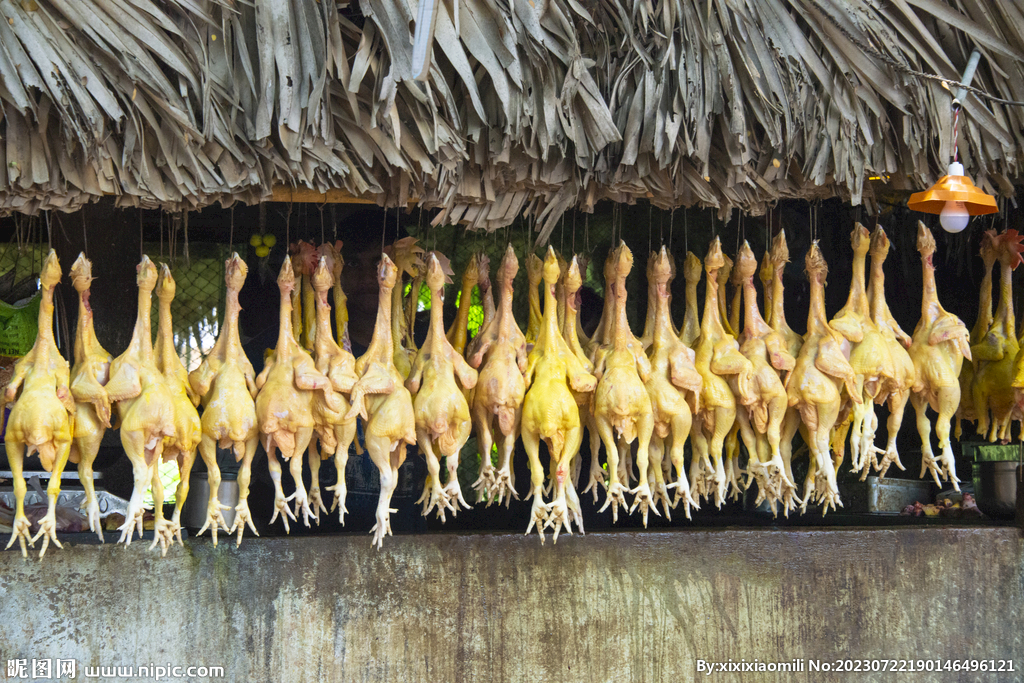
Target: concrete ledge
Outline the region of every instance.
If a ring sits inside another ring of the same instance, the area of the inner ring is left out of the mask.
[[[1018,672],[1024,667],[1024,546],[1017,528],[940,528],[680,531],[594,534],[561,538],[556,547],[522,535],[425,535],[389,537],[382,551],[371,550],[368,534],[269,540],[246,538],[240,550],[199,540],[174,548],[165,559],[136,542],[129,549],[82,545],[50,550],[43,563],[14,552],[0,552],[0,658],[76,658],[79,667],[154,664],[224,666],[228,681],[648,681],[696,679],[696,659],[777,661],[838,658],[1013,659]],[[894,680],[893,674],[747,674],[717,674],[700,680]],[[945,673],[941,681],[1019,680],[1021,675]]]

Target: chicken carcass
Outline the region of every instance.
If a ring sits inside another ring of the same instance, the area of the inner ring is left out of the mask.
[[[474,485],[489,501],[508,501],[518,496],[515,490],[511,461],[519,431],[526,388],[524,376],[527,360],[525,336],[514,319],[512,309],[514,279],[518,269],[518,261],[510,243],[497,273],[499,291],[499,308],[490,321],[485,323],[471,346],[467,360],[470,366],[480,370],[471,408],[482,460],[479,478]],[[492,466],[490,455],[496,436],[498,444],[499,462],[497,469]]]
[[[324,254],[328,256],[328,261],[332,266],[332,272],[333,282],[332,286],[333,306],[335,316],[336,343],[351,354],[351,344],[348,331],[348,319],[347,298],[341,286],[341,277],[344,265],[344,261],[341,255],[342,242],[337,240],[334,244],[328,243],[322,246]]]
[[[564,299],[564,316],[561,328],[563,338],[587,373],[593,373],[594,365],[587,356],[580,339],[581,334],[578,328],[579,310],[581,299],[579,293],[582,281],[579,256],[574,256],[572,261],[565,270],[561,278],[562,287],[561,294]],[[578,392],[570,388],[579,409],[581,422],[590,433],[592,456],[592,473],[591,482],[594,487],[595,503],[597,494],[594,473],[598,475],[600,482],[603,486],[603,472],[598,464],[593,463],[599,450],[600,439],[594,419],[593,392]],[[575,493],[582,467],[582,458],[574,456],[572,464],[572,487],[566,490],[571,493]]]
[[[528,350],[532,350],[541,331],[542,323],[542,315],[538,287],[542,284],[544,262],[535,254],[531,253],[527,256],[526,263],[528,283],[527,291],[528,295],[528,322],[526,336]]]
[[[862,473],[861,479],[865,480],[875,460],[874,434],[877,428],[877,418],[872,407],[884,383],[893,381],[896,375],[896,368],[888,345],[871,315],[865,279],[866,256],[870,248],[870,235],[863,225],[857,222],[851,235],[851,244],[854,253],[851,284],[847,303],[830,322],[830,326],[844,337],[849,348],[848,359],[855,376],[855,388],[862,401],[853,403],[850,436],[851,459],[854,473]]]
[[[472,302],[472,293],[478,282],[482,255],[475,254],[470,257],[462,276],[456,318],[446,333],[446,338],[459,355],[463,355],[468,339],[468,328],[469,314]]]
[[[296,259],[297,273],[300,277],[301,287],[301,319],[302,323],[301,336],[298,340],[303,348],[312,351],[315,340],[316,328],[315,295],[312,287],[311,276],[317,265],[318,257],[318,251],[314,245],[301,239],[298,243],[298,255]]]
[[[984,337],[970,348],[974,373],[972,384],[972,401],[977,420],[977,433],[992,442],[999,440],[1005,443],[1009,440],[1015,402],[1013,386],[1014,363],[1020,348],[1016,333],[1012,287],[1012,272],[1023,260],[1020,255],[1024,248],[1021,244],[1023,237],[1013,229],[991,238],[1000,267],[1000,298],[993,321]]]
[[[105,388],[111,402],[116,402],[121,422],[120,429],[122,445],[133,467],[134,484],[119,541],[130,544],[135,529],[142,537],[144,512],[143,495],[148,484],[159,485],[158,464],[162,459],[165,444],[175,440],[175,406],[165,375],[158,369],[152,343],[151,320],[151,297],[157,282],[157,269],[146,255],[137,267],[138,301],[137,319],[128,349],[110,363],[110,378]],[[166,521],[160,532],[166,535],[170,530]]]
[[[701,410],[695,417],[691,434],[693,449],[690,482],[699,497],[713,495],[716,504],[719,508],[727,497],[730,486],[741,492],[736,470],[731,467],[726,471],[722,458],[726,438],[732,429],[736,418],[737,404],[750,405],[756,401],[751,381],[752,365],[740,352],[737,341],[723,326],[719,278],[726,261],[722,252],[720,239],[716,237],[704,261],[704,266],[707,276],[704,308],[700,335],[695,343],[695,366],[702,379],[700,403]],[[735,376],[736,394],[728,381],[730,376]]]
[[[700,319],[697,296],[697,287],[701,278],[702,264],[699,258],[692,252],[687,252],[683,268],[683,273],[686,284],[685,291],[685,310],[683,323],[680,333],[680,339],[687,347],[692,348],[700,334]]]
[[[914,365],[915,377],[911,398],[917,417],[917,424],[922,443],[922,460],[921,477],[930,471],[936,483],[941,486],[940,477],[947,478],[959,492],[954,456],[950,444],[950,422],[959,405],[960,393],[959,376],[964,359],[971,360],[972,352],[966,327],[956,316],[944,310],[938,300],[935,280],[933,258],[936,247],[933,236],[923,222],[919,222],[917,245],[922,261],[923,287],[921,318],[912,336],[913,341],[909,353]],[[929,406],[939,414],[934,425],[941,454],[937,460],[933,453],[930,436],[931,428],[927,413]]]
[[[70,270],[72,282],[79,295],[79,308],[74,351],[74,365],[71,371],[70,389],[75,399],[74,434],[69,460],[78,464],[79,478],[86,493],[85,510],[90,530],[96,533],[103,542],[103,534],[98,503],[95,493],[93,477],[93,464],[98,453],[104,433],[110,426],[110,402],[104,387],[109,377],[109,367],[112,357],[100,344],[95,334],[93,322],[93,312],[90,304],[91,262],[81,253]]]
[[[879,473],[879,478],[884,478],[890,466],[894,463],[900,470],[904,469],[899,457],[896,442],[906,406],[915,380],[914,364],[907,350],[912,342],[911,337],[905,333],[893,317],[885,300],[883,266],[890,244],[885,232],[879,224],[871,236],[871,247],[872,269],[868,291],[872,320],[881,333],[892,358],[895,375],[883,382],[881,390],[874,400],[879,404],[887,402],[890,414],[887,425],[888,441],[881,461],[877,462],[873,453],[872,464]]]
[[[396,285],[392,289],[392,298],[390,305],[391,338],[394,349],[394,362],[402,378],[408,378],[412,362],[417,353],[411,334],[406,328],[402,302],[403,291],[402,278],[406,274],[415,279],[422,270],[424,249],[417,245],[415,238],[407,237],[398,240],[386,248],[385,252],[394,257],[394,264],[397,268]]]
[[[575,493],[566,494],[573,482],[568,481],[572,459],[578,451],[582,437],[579,410],[570,389],[579,392],[593,392],[597,379],[585,370],[560,333],[557,324],[555,288],[560,272],[554,249],[550,247],[543,265],[544,303],[542,324],[536,344],[528,357],[525,378],[528,388],[523,405],[521,431],[524,447],[528,455],[531,474],[531,495],[534,499],[526,534],[536,525],[543,543],[545,527],[553,526],[555,539],[563,526],[570,532],[572,520],[582,532],[582,514],[574,501]],[[543,495],[545,477],[539,458],[539,447],[541,438],[547,443],[555,487],[555,495],[551,504],[544,504]]]
[[[472,425],[467,399],[456,383],[456,376],[464,389],[472,389],[477,383],[477,371],[469,366],[444,335],[443,320],[444,286],[451,271],[446,258],[431,251],[427,258],[426,282],[431,292],[430,325],[427,338],[415,359],[405,386],[414,397],[413,404],[417,442],[427,461],[429,476],[421,499],[424,516],[436,507],[438,516],[444,521],[446,508],[456,515],[460,504],[468,508],[459,484],[457,472],[460,451],[470,436]],[[447,484],[441,485],[439,456],[445,457],[448,474]],[[468,297],[471,289],[464,287],[463,296]],[[471,281],[464,277],[463,286]],[[472,283],[477,280],[474,272]]]
[[[180,532],[180,513],[188,494],[190,473],[202,434],[201,423],[196,407],[198,396],[194,395],[188,381],[188,374],[177,354],[174,344],[171,312],[170,308],[176,291],[176,284],[167,265],[161,263],[161,272],[157,287],[158,305],[158,341],[155,352],[157,369],[163,374],[173,404],[175,431],[173,438],[164,442],[163,461],[175,460],[179,470],[180,478],[176,493],[175,508],[171,521],[164,520],[162,512],[163,494],[162,484],[157,484],[159,477],[155,477],[153,488],[155,528],[153,548],[159,544],[164,555],[175,538],[183,545]],[[207,517],[198,534],[210,527],[216,544],[217,527],[228,529],[221,512],[221,506],[216,497],[220,482],[215,451],[201,454],[209,471],[210,496]]]
[[[289,529],[288,518],[297,521],[297,514],[301,513],[306,527],[314,516],[309,506],[309,499],[302,478],[303,455],[306,451],[314,431],[313,401],[315,392],[321,392],[328,408],[339,411],[342,404],[329,379],[317,370],[314,360],[296,341],[289,323],[292,312],[292,293],[296,287],[296,280],[290,257],[286,257],[277,280],[281,296],[278,339],[275,349],[255,381],[258,391],[255,403],[257,417],[275,491],[275,508],[271,523],[280,515],[287,533]],[[295,485],[295,492],[285,498],[282,485],[282,468],[277,456],[278,449],[285,461],[290,461],[289,469]],[[295,500],[295,514],[290,510],[288,503]]]
[[[371,344],[364,355],[357,359],[355,369],[358,379],[351,392],[351,407],[344,417],[347,421],[359,415],[366,424],[364,432],[366,448],[373,462],[379,469],[381,490],[376,513],[376,522],[371,531],[373,535],[372,544],[380,548],[386,535],[390,535],[390,501],[398,482],[398,471],[405,459],[407,446],[416,442],[416,426],[412,397],[395,365],[391,315],[392,293],[397,281],[398,269],[386,254],[382,254],[377,274],[380,287],[378,312]]]
[[[656,303],[651,346],[649,350],[651,369],[645,387],[650,397],[654,421],[650,449],[651,468],[656,481],[654,501],[663,500],[666,518],[670,519],[668,488],[676,488],[676,497],[672,507],[683,501],[686,517],[690,519],[690,508],[699,508],[691,493],[685,470],[684,447],[692,425],[692,414],[698,409],[702,380],[694,365],[695,353],[680,340],[672,327],[670,307],[671,296],[669,287],[673,273],[671,259],[663,245],[650,270],[650,276],[655,285],[653,295]],[[675,481],[666,485],[660,466],[666,450],[669,443],[670,460],[675,472]]]
[[[315,294],[316,324],[313,353],[316,369],[330,380],[332,387],[338,394],[340,407],[334,410],[319,394],[314,398],[313,409],[316,435],[321,445],[319,454],[312,439],[310,444],[308,457],[311,470],[310,505],[319,524],[319,511],[328,512],[323,503],[319,488],[319,463],[333,454],[337,473],[337,483],[327,489],[335,493],[335,499],[331,509],[339,508],[339,520],[344,526],[345,502],[347,494],[345,475],[349,449],[356,436],[356,419],[344,419],[351,405],[343,395],[350,393],[357,379],[354,368],[355,360],[352,354],[339,346],[331,332],[330,311],[327,294],[336,281],[333,256],[326,249],[313,272],[311,283]]]
[[[225,263],[226,302],[224,324],[212,350],[189,376],[189,384],[194,394],[201,397],[202,404],[200,454],[211,469],[211,499],[208,503],[208,522],[219,514],[220,508],[212,482],[220,480],[216,457],[217,446],[230,450],[241,464],[237,475],[239,501],[235,508],[235,518],[228,534],[237,533],[236,545],[240,545],[245,526],[258,536],[247,502],[251,477],[251,465],[258,445],[259,431],[254,399],[257,393],[254,369],[245,354],[240,341],[238,319],[241,309],[238,296],[247,276],[247,266],[236,252]],[[216,543],[217,525],[211,522],[211,530]]]
[[[981,240],[980,255],[984,264],[984,273],[979,295],[978,317],[970,333],[970,342],[972,346],[981,343],[988,333],[993,321],[992,296],[992,270],[997,258],[997,252],[994,241],[996,234],[995,230],[984,231]],[[974,374],[974,361],[968,361],[963,364],[959,380],[961,388],[961,400],[956,416],[957,423],[956,434],[959,439],[962,433],[961,421],[965,420],[976,423],[977,419],[972,393]]]
[[[27,557],[26,542],[34,548],[34,542],[42,537],[41,559],[51,541],[59,548],[63,547],[56,537],[56,505],[60,489],[61,475],[69,457],[73,435],[72,417],[75,411],[75,400],[69,387],[70,371],[68,362],[61,356],[53,336],[53,291],[61,277],[61,269],[55,252],[51,248],[40,272],[42,295],[38,317],[38,334],[32,349],[18,361],[4,397],[4,404],[14,403],[8,420],[5,437],[6,450],[13,477],[16,505],[12,536],[6,547],[10,548],[17,539],[23,555]],[[37,453],[45,471],[52,472],[47,489],[48,511],[39,522],[39,529],[35,537],[29,538],[30,523],[24,511],[26,485],[23,475],[24,458]]]
[[[593,403],[596,425],[606,450],[609,468],[608,473],[607,497],[602,510],[612,507],[613,519],[617,520],[618,505],[626,506],[624,494],[628,491],[636,496],[630,511],[640,508],[646,527],[648,512],[654,504],[648,478],[649,449],[654,427],[651,398],[644,386],[650,375],[651,366],[640,341],[631,332],[626,315],[626,279],[632,267],[633,259],[629,249],[623,241],[615,251],[615,280],[609,293],[614,302],[611,347],[595,366],[594,376],[599,379]],[[638,487],[628,490],[628,481],[623,482],[619,466],[620,454],[628,451],[634,440],[638,442],[636,461],[639,475]],[[653,513],[659,514],[654,506]]]
[[[738,409],[737,418],[743,440],[748,452],[748,487],[752,480],[758,481],[759,491],[757,503],[767,499],[774,513],[777,501],[782,500],[787,509],[794,497],[795,485],[788,475],[781,453],[780,444],[782,423],[788,408],[788,397],[780,373],[791,371],[795,366],[795,358],[789,354],[784,338],[765,322],[758,307],[756,291],[753,280],[758,263],[746,241],[737,257],[734,271],[740,278],[744,299],[743,331],[739,339],[741,352],[752,364],[752,388],[757,400],[751,405]]]
[[[789,407],[797,407],[805,429],[805,437],[811,456],[802,506],[804,510],[811,497],[824,503],[823,514],[831,507],[841,506],[836,480],[836,471],[830,450],[830,433],[839,415],[841,406],[841,390],[844,385],[853,403],[861,402],[861,395],[856,386],[854,371],[843,351],[844,337],[830,326],[825,313],[824,293],[828,268],[815,240],[805,258],[806,270],[811,286],[811,293],[807,329],[795,366],[786,383]]]

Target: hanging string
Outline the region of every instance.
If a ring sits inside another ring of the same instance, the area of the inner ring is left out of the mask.
[[[164,211],[158,211],[159,234],[160,242],[160,257],[162,261],[164,257]]]
[[[673,206],[670,213],[670,224],[669,242],[668,244],[670,253],[672,249],[672,245],[674,226],[674,215],[675,207]]]
[[[574,207],[573,211],[573,215],[572,238],[572,249],[575,256],[575,244],[576,224],[576,220],[578,211]]]
[[[649,202],[649,237],[648,252],[650,253],[652,246],[653,218],[652,214],[653,210],[653,204]]]
[[[184,252],[186,264],[186,268],[190,268],[189,239],[188,235],[189,221],[189,213],[186,209],[183,213],[184,245]]]
[[[86,222],[84,212],[78,212],[82,215],[83,251],[88,258],[88,246],[87,237]]]
[[[585,217],[585,247],[588,254],[590,253],[589,234],[589,219],[590,213],[588,212]]]
[[[689,253],[688,246],[688,207],[684,207],[684,249],[687,254]]]
[[[387,210],[385,207],[383,214],[382,228],[381,241],[381,251],[383,255],[385,244],[385,238],[387,218]]]
[[[289,202],[288,212],[286,216],[286,244],[289,251],[291,250],[290,231],[290,218],[292,210],[292,202]]]
[[[333,229],[333,238],[336,243],[337,241],[337,235],[338,225],[336,213],[336,209],[335,204],[332,203],[330,206],[331,218]]]
[[[234,205],[230,209],[230,215],[229,248],[229,252],[233,250],[233,242],[234,220]],[[161,236],[161,244],[162,242],[162,234]]]
[[[321,240],[320,244],[323,245],[325,241],[325,234],[324,215],[323,213],[326,203],[319,205],[320,218],[321,226]]]
[[[143,227],[141,209],[139,211],[139,221],[140,243],[140,261],[144,255],[143,244]]]
[[[46,224],[48,240],[48,247],[52,249],[52,236],[50,220],[50,211],[48,210],[44,212]]]

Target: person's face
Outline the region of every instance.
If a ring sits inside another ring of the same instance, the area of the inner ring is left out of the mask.
[[[371,248],[349,255],[345,254],[345,264],[342,275],[343,285],[349,310],[367,314],[376,314],[378,295],[378,287],[376,267],[380,259],[380,250],[375,248]]]

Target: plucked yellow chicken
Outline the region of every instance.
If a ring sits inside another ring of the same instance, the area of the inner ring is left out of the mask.
[[[687,252],[683,268],[683,273],[686,284],[685,291],[685,308],[683,324],[680,333],[680,340],[688,347],[693,348],[696,341],[700,334],[700,319],[697,296],[697,288],[701,278],[702,270],[702,264],[699,258],[692,252]]]
[[[955,461],[949,440],[951,419],[958,407],[960,398],[959,375],[965,358],[970,360],[972,352],[967,328],[956,316],[944,310],[938,300],[935,280],[933,258],[936,247],[932,234],[923,223],[919,221],[917,245],[922,261],[923,287],[921,317],[912,337],[913,341],[909,353],[914,364],[915,378],[911,399],[917,416],[917,424],[922,443],[922,459],[921,478],[930,471],[936,483],[941,486],[940,477],[948,479],[958,492],[960,483],[955,470]],[[931,426],[927,414],[929,406],[938,413],[935,429],[941,454],[936,460],[931,445]]]
[[[592,336],[584,348],[588,361],[580,360],[587,372],[592,372],[601,359],[611,349],[614,312],[614,300],[613,293],[616,265],[614,247],[608,253],[603,268],[605,287],[602,314]],[[600,461],[601,440],[594,415],[593,394],[574,392],[581,411],[580,417],[589,434],[591,459],[589,481],[583,492],[593,491],[594,503],[598,503],[598,489],[607,489],[607,480]],[[620,477],[628,487],[629,481],[629,454],[625,454],[620,463],[620,468],[623,473]]]
[[[868,293],[872,319],[882,335],[892,358],[895,375],[883,382],[881,390],[875,398],[876,403],[887,403],[890,413],[887,425],[888,440],[880,462],[874,457],[878,449],[872,448],[872,465],[879,473],[880,478],[884,478],[890,466],[894,463],[900,470],[905,469],[900,461],[896,443],[905,410],[915,379],[914,365],[907,350],[912,342],[911,337],[904,332],[893,317],[885,298],[884,272],[883,267],[890,244],[880,224],[871,235],[871,250],[872,268]]]
[[[96,533],[103,542],[103,533],[93,479],[93,464],[98,453],[104,433],[110,426],[111,405],[104,386],[109,378],[109,368],[112,357],[100,344],[94,332],[93,313],[90,303],[91,262],[81,253],[69,272],[72,282],[79,295],[79,308],[70,389],[75,399],[74,434],[69,460],[78,464],[79,478],[86,493],[85,510],[90,530]]]
[[[676,488],[676,496],[673,507],[682,501],[687,519],[691,517],[690,511],[699,507],[691,493],[685,470],[684,447],[692,426],[691,402],[698,409],[702,380],[694,365],[695,353],[681,342],[672,327],[670,307],[671,297],[669,286],[673,275],[673,265],[666,249],[663,245],[650,270],[650,276],[655,285],[653,295],[656,303],[651,346],[649,350],[651,370],[645,386],[650,397],[654,422],[650,450],[651,467],[656,483],[653,495],[655,502],[662,500],[666,517],[670,519],[668,488]],[[675,472],[675,481],[667,485],[660,466],[668,444],[670,460]]]
[[[996,234],[995,230],[988,230],[983,233],[981,240],[980,255],[984,264],[984,273],[979,295],[978,315],[974,325],[970,332],[970,344],[973,346],[982,342],[988,333],[993,321],[992,290],[992,270],[998,256],[994,241]],[[967,361],[963,364],[959,380],[961,388],[961,400],[956,416],[957,423],[956,430],[957,439],[962,435],[961,421],[977,422],[977,417],[972,394],[974,375],[974,361]]]
[[[528,295],[528,321],[527,330],[525,334],[527,342],[527,349],[532,350],[541,331],[542,323],[542,315],[538,287],[540,287],[543,279],[543,261],[531,252],[526,259],[526,264],[528,283],[527,291]]]
[[[165,376],[157,367],[152,341],[151,320],[151,303],[152,293],[157,283],[157,269],[146,255],[137,267],[138,301],[137,321],[127,350],[111,362],[110,378],[105,388],[111,402],[116,402],[121,422],[120,429],[122,445],[133,467],[134,484],[119,541],[130,544],[135,529],[142,537],[144,508],[143,497],[146,487],[152,483],[158,485],[158,463],[162,460],[165,444],[174,441],[176,433],[174,401]]]
[[[788,398],[781,374],[795,368],[795,358],[789,354],[784,338],[765,322],[758,307],[756,291],[753,280],[758,263],[745,240],[743,246],[737,257],[734,272],[740,278],[744,299],[743,330],[739,339],[741,354],[752,363],[752,387],[756,402],[738,409],[737,418],[743,440],[748,452],[748,484],[755,479],[759,485],[758,504],[766,498],[774,513],[778,501],[785,498],[783,492],[795,489],[795,483],[789,478],[780,447],[782,423],[788,408]]]
[[[355,372],[355,360],[352,354],[338,345],[331,331],[330,306],[327,300],[327,293],[336,282],[334,256],[326,249],[313,272],[311,282],[315,295],[316,321],[313,355],[317,370],[329,379],[334,390],[338,395],[340,407],[334,410],[320,394],[314,397],[313,410],[316,436],[321,446],[319,454],[312,439],[309,448],[309,462],[311,470],[310,505],[319,524],[319,511],[328,512],[322,501],[319,480],[320,461],[333,454],[338,477],[336,484],[327,489],[335,493],[335,499],[331,509],[339,508],[339,520],[344,526],[344,516],[347,511],[345,504],[347,493],[345,474],[349,449],[356,437],[356,418],[345,419],[351,405],[343,394],[350,393],[357,379]]]
[[[474,485],[488,501],[511,501],[512,497],[518,498],[515,488],[511,461],[519,431],[526,388],[524,375],[527,359],[525,336],[514,319],[512,309],[514,279],[518,270],[518,261],[509,243],[497,274],[499,293],[499,308],[490,321],[485,323],[471,346],[467,360],[470,366],[479,369],[479,374],[471,408],[482,460],[479,478]],[[495,440],[498,445],[498,466],[493,468],[490,455]]]
[[[656,284],[654,284],[654,273],[655,263],[658,257],[658,252],[651,251],[648,258],[646,273],[648,286],[647,297],[647,311],[644,326],[644,330],[640,338],[640,340],[645,350],[649,349],[653,341],[657,302],[656,301]]]
[[[579,256],[574,256],[561,276],[562,289],[561,295],[564,299],[564,317],[561,327],[562,336],[587,373],[592,373],[594,367],[584,350],[578,325],[581,299],[579,292],[582,285],[582,280]],[[593,392],[578,392],[570,388],[580,412],[581,424],[590,432],[592,453],[598,453],[600,440],[594,416]],[[571,474],[572,478],[572,487],[566,490],[571,494],[576,492],[582,467],[582,458],[577,455],[573,457]],[[602,486],[604,481],[600,465],[593,465],[591,482],[594,487],[595,503],[597,494],[594,472]]]
[[[597,379],[585,370],[560,333],[557,324],[555,288],[560,272],[554,249],[549,247],[543,266],[544,304],[542,324],[536,344],[528,357],[525,377],[528,387],[523,406],[521,433],[531,472],[531,495],[534,499],[526,534],[536,525],[543,543],[545,527],[553,526],[555,541],[563,526],[571,532],[571,521],[582,531],[582,512],[569,506],[576,494],[567,494],[566,488],[573,486],[569,476],[572,459],[578,451],[582,437],[579,410],[569,387],[578,392],[593,392]],[[542,439],[547,443],[555,489],[552,504],[544,504],[543,496],[545,476],[539,458],[539,446]]]
[[[649,449],[654,427],[651,399],[644,385],[650,376],[651,366],[640,341],[631,333],[626,316],[626,279],[634,263],[629,249],[623,241],[615,251],[615,279],[609,294],[613,299],[612,345],[595,366],[594,375],[598,380],[594,401],[594,411],[597,428],[606,449],[608,465],[608,481],[606,502],[600,511],[612,507],[613,519],[617,520],[618,505],[626,506],[624,494],[630,492],[636,495],[631,511],[639,507],[646,526],[649,509],[654,505],[648,479]],[[625,478],[620,470],[620,452],[627,452],[634,440],[638,442],[636,461],[639,475],[638,487],[628,490],[628,473]]]
[[[456,383],[456,376],[464,389],[472,389],[477,383],[477,372],[469,366],[444,335],[443,320],[444,286],[451,271],[446,258],[431,251],[427,258],[426,282],[431,292],[430,325],[426,339],[414,361],[406,386],[414,397],[413,404],[417,441],[426,459],[429,475],[421,500],[424,516],[436,507],[438,516],[444,521],[446,509],[456,514],[460,505],[470,507],[463,497],[457,474],[460,451],[470,436],[472,425],[467,399]],[[448,476],[447,483],[442,488],[439,457],[444,457]],[[470,291],[464,290],[463,295],[468,296]]]
[[[469,314],[472,302],[472,293],[480,278],[481,254],[475,254],[470,257],[462,276],[456,319],[452,323],[446,334],[446,338],[459,355],[463,355],[468,339],[468,328]]]
[[[336,336],[336,341],[339,346],[351,353],[351,344],[348,331],[348,320],[347,297],[342,289],[341,280],[344,265],[344,261],[340,251],[342,246],[341,240],[334,243],[325,243],[321,248],[331,266],[331,273],[333,278],[332,291]]]
[[[407,446],[416,442],[416,426],[412,398],[394,362],[394,346],[392,338],[391,304],[398,273],[397,267],[386,254],[382,254],[377,274],[380,287],[378,312],[371,344],[364,355],[357,359],[355,369],[358,380],[352,390],[350,408],[344,419],[361,416],[365,424],[364,436],[366,447],[372,461],[379,470],[381,487],[373,533],[372,544],[380,548],[386,535],[390,535],[390,501],[398,482],[398,471],[405,459]]]
[[[298,243],[298,253],[295,262],[297,273],[300,277],[301,287],[301,315],[302,327],[299,342],[304,348],[312,352],[316,333],[314,293],[311,280],[312,274],[317,265],[318,257],[318,250],[310,243],[300,239]]]
[[[239,294],[247,275],[247,266],[236,252],[225,263],[226,304],[223,327],[213,348],[196,370],[189,374],[189,383],[194,393],[202,398],[200,454],[211,469],[211,481],[220,479],[216,458],[216,447],[229,448],[240,465],[238,475],[239,501],[235,508],[235,518],[228,534],[237,533],[236,546],[240,545],[246,526],[258,536],[248,504],[248,497],[252,462],[259,440],[259,429],[254,400],[257,393],[254,369],[245,354],[240,341],[238,317],[240,312]],[[221,509],[211,482],[211,499],[208,503],[207,520],[211,522],[211,530],[216,541],[216,525],[212,521]]]
[[[303,456],[313,435],[315,423],[313,409],[314,394],[320,392],[329,409],[339,410],[342,404],[329,379],[317,369],[313,358],[297,343],[289,323],[292,312],[292,293],[296,287],[296,280],[290,257],[286,257],[277,280],[281,296],[278,340],[274,351],[257,377],[256,413],[272,479],[275,489],[275,508],[271,523],[280,515],[287,533],[289,529],[288,518],[296,520],[300,512],[307,527],[313,515],[302,477]],[[294,493],[285,498],[282,485],[282,468],[277,456],[278,449],[285,461],[290,461],[289,469],[295,485]],[[295,500],[295,514],[290,510],[288,503]]]
[[[741,490],[736,471],[730,467],[727,473],[723,460],[725,439],[732,429],[736,418],[737,404],[750,405],[756,401],[752,385],[752,364],[740,353],[737,341],[723,326],[719,282],[720,273],[726,261],[722,252],[720,239],[716,237],[704,261],[704,266],[707,276],[705,301],[700,336],[695,343],[695,366],[702,379],[700,411],[695,418],[691,434],[693,449],[690,481],[699,497],[712,496],[719,508],[725,500],[731,487]],[[730,376],[735,376],[736,394],[728,381]]]
[[[56,504],[60,489],[61,475],[68,460],[73,437],[75,402],[69,385],[70,377],[69,364],[60,354],[53,336],[53,291],[61,276],[61,269],[55,252],[51,248],[40,272],[42,296],[38,318],[38,334],[32,349],[16,363],[13,376],[5,392],[4,403],[14,403],[8,420],[5,437],[6,450],[13,477],[16,505],[12,536],[6,547],[18,540],[23,556],[27,556],[26,542],[33,547],[36,540],[42,537],[41,559],[51,540],[58,548],[62,547],[56,536]],[[37,453],[43,468],[52,474],[47,488],[48,512],[39,522],[39,529],[35,537],[29,538],[30,523],[24,511],[26,485],[23,475],[23,459]]]
[[[1014,363],[1020,348],[1016,333],[1012,286],[1013,270],[1024,261],[1020,255],[1024,248],[1021,244],[1023,238],[1016,230],[1009,230],[991,238],[1000,267],[1000,299],[992,323],[984,337],[970,348],[974,373],[972,384],[972,402],[977,421],[977,433],[993,442],[999,440],[1005,443],[1009,440],[1015,402],[1013,385]]]
[[[828,268],[815,240],[805,258],[806,270],[811,286],[807,331],[793,371],[789,376],[786,384],[789,406],[797,408],[805,430],[804,437],[810,450],[811,460],[805,486],[803,510],[811,498],[824,503],[823,514],[831,507],[841,506],[836,480],[836,472],[830,449],[830,433],[838,418],[842,402],[841,391],[844,386],[854,404],[862,400],[856,386],[854,372],[843,352],[844,337],[829,325],[825,312],[824,293]]]
[[[392,290],[392,299],[390,305],[391,338],[394,349],[394,362],[402,378],[408,378],[412,362],[417,353],[411,334],[406,328],[403,305],[403,276],[407,274],[414,279],[418,276],[424,267],[423,259],[424,249],[417,245],[415,238],[407,237],[398,240],[386,248],[385,252],[392,258],[397,270],[396,283]]]
[[[588,357],[595,365],[600,354],[605,353],[612,343],[611,331],[614,317],[614,299],[610,294],[614,282],[616,266],[615,257],[615,249],[610,249],[604,264],[603,273],[605,285],[605,295],[603,303],[602,314],[589,343],[585,348]]]
[[[162,513],[163,491],[158,475],[154,480],[153,492],[154,504],[154,547],[159,544],[164,555],[175,538],[183,545],[180,533],[180,514],[188,493],[190,472],[195,458],[195,452],[202,436],[200,419],[196,407],[198,400],[188,383],[188,374],[177,354],[174,344],[171,311],[170,307],[176,293],[176,284],[167,265],[161,263],[161,272],[157,287],[158,305],[158,332],[155,352],[157,369],[163,374],[173,405],[175,430],[173,438],[165,441],[162,457],[164,461],[175,460],[179,468],[180,478],[176,493],[175,509],[171,520],[165,520]],[[221,483],[214,452],[203,454],[209,472],[210,496],[207,518],[199,533],[210,527],[216,541],[217,526],[227,530],[216,495]]]
[[[852,472],[861,474],[861,480],[866,479],[874,459],[874,437],[877,426],[877,418],[874,413],[874,404],[885,382],[893,381],[897,373],[889,346],[871,315],[865,279],[866,257],[870,247],[870,235],[863,225],[856,223],[850,238],[853,254],[851,285],[847,303],[830,322],[830,326],[845,338],[844,351],[848,348],[848,359],[855,375],[855,388],[862,401],[852,403],[852,422],[850,428],[850,441]]]

